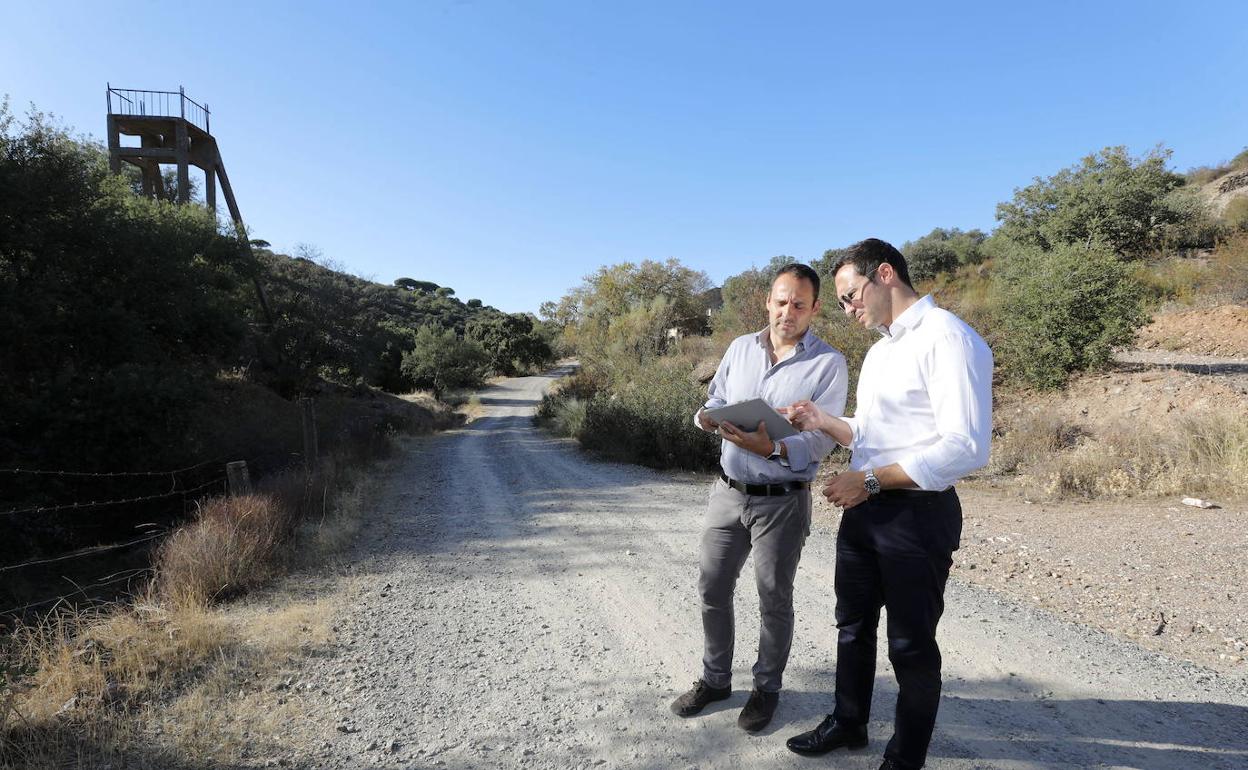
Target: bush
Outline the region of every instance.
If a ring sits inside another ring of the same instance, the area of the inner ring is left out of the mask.
[[[964,232],[957,228],[948,229],[935,228],[928,234],[914,241],[905,243],[901,250],[906,259],[911,280],[918,281],[934,278],[939,273],[951,271],[962,265],[971,265],[981,263],[985,257],[982,247],[987,235],[978,230]]]
[[[490,371],[490,356],[479,343],[459,336],[452,330],[433,325],[426,325],[419,328],[412,336],[412,349],[402,354],[401,372],[412,387],[432,390],[437,397],[451,389],[479,387]]]
[[[1101,244],[1124,256],[1139,257],[1158,247],[1175,227],[1181,229],[1191,224],[1184,218],[1192,215],[1192,210],[1166,203],[1167,196],[1184,182],[1184,178],[1166,169],[1170,151],[1159,149],[1140,159],[1132,158],[1123,147],[1111,147],[1086,157],[1078,164],[1016,191],[1013,200],[998,205],[999,234],[1019,243],[1046,249],[1075,244]]]
[[[583,446],[614,458],[658,468],[709,469],[718,466],[719,439],[694,427],[692,417],[705,401],[705,390],[692,380],[690,364],[678,358],[670,357],[653,360],[635,370],[630,384],[613,394],[599,393],[588,401],[578,436]]]
[[[1063,387],[1072,373],[1102,366],[1109,361],[1114,346],[1128,343],[1145,318],[1142,306],[1142,289],[1116,256],[1104,249],[1065,246],[1049,251],[1019,246],[1003,262],[998,287],[1002,300],[1001,333],[998,349],[1006,373],[1039,389]]]
[[[266,495],[250,495],[231,498],[213,499],[203,504],[195,522],[180,528],[163,541],[155,559],[156,585],[161,596],[175,605],[202,606],[231,597],[269,578],[274,567],[274,558],[293,524],[291,511],[279,505],[273,497]]]

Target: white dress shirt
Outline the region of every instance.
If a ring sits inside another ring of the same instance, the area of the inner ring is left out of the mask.
[[[945,490],[963,476],[988,464],[991,430],[993,357],[990,348],[972,328],[953,314],[935,305],[932,295],[924,296],[898,316],[866,354],[857,385],[857,407],[855,417],[846,419],[853,431],[850,470],[874,469],[897,463],[922,490]]]

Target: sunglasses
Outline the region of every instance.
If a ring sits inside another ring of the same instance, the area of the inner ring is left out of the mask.
[[[857,287],[853,288],[844,295],[838,297],[838,303],[843,310],[848,310],[851,305],[860,299],[861,291],[866,284],[872,282],[871,277],[879,268],[884,262],[867,272],[865,281]]]

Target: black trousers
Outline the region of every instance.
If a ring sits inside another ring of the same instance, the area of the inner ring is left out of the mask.
[[[836,673],[835,720],[847,725],[865,725],[869,720],[876,661],[877,633],[881,607],[887,607],[888,653],[899,685],[894,732],[883,754],[907,769],[923,767],[936,719],[941,689],[941,655],[934,635],[944,608],[944,591],[954,552],[958,546],[963,522],[957,494],[951,489],[936,493],[901,490],[887,490],[844,512],[838,534],[835,576],[836,619],[839,630]]]

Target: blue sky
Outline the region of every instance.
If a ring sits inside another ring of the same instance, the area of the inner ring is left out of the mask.
[[[1037,175],[1048,175],[1107,145],[1125,145],[1136,155],[1164,142],[1178,170],[1227,160],[1248,144],[1248,2],[857,3],[623,2],[217,2],[194,14],[187,4],[164,2],[0,2],[0,88],[20,114],[30,102],[83,133],[104,138],[106,86],[177,90],[208,104],[230,178],[252,233],[288,253],[305,242],[350,272],[387,283],[400,276],[431,280],[508,311],[534,311],[604,264],[674,257],[719,281],[781,253],[805,259],[871,235],[900,244],[937,226],[992,229],[996,204]]]

